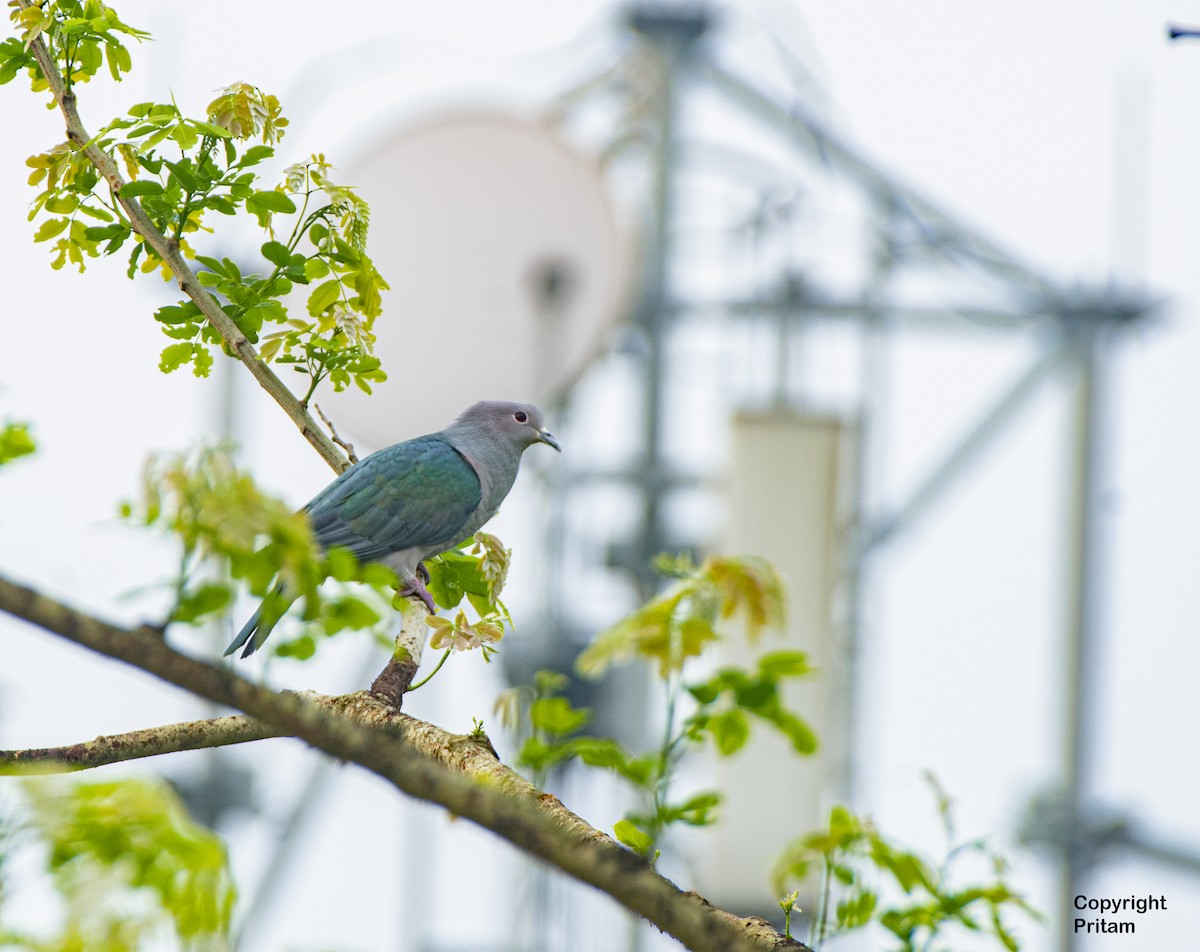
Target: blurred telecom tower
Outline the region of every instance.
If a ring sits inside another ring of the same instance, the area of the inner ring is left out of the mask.
[[[650,559],[661,551],[735,551],[767,555],[783,572],[790,592],[789,642],[812,655],[824,676],[796,693],[824,744],[819,755],[801,763],[762,737],[733,764],[712,763],[709,780],[729,792],[721,822],[695,854],[663,860],[688,863],[701,893],[743,914],[773,912],[764,874],[780,845],[780,832],[763,818],[784,815],[793,832],[818,826],[834,798],[855,802],[863,745],[862,659],[871,650],[876,593],[889,567],[880,556],[937,507],[949,487],[979,471],[991,445],[1038,395],[1054,388],[1067,393],[1068,516],[1062,526],[1061,709],[1049,731],[1061,732],[1061,770],[1034,814],[1029,836],[1058,850],[1062,883],[1060,924],[1096,857],[1098,837],[1089,802],[1102,540],[1097,531],[1109,357],[1115,339],[1150,313],[1151,301],[1134,293],[1063,286],[995,245],[867,160],[833,133],[820,88],[800,61],[776,44],[787,81],[748,80],[722,53],[723,24],[705,5],[639,3],[625,10],[615,61],[558,98],[539,121],[482,113],[439,115],[378,144],[350,174],[373,202],[373,254],[399,265],[387,311],[422,321],[420,344],[380,327],[380,352],[390,372],[429,400],[404,412],[431,429],[474,397],[525,393],[547,403],[566,452],[543,470],[545,492],[538,516],[546,547],[534,575],[541,608],[501,655],[511,679],[526,683],[537,668],[567,669],[590,636],[656,590]],[[985,402],[923,475],[898,490],[891,465],[896,350],[912,339],[966,339],[1016,355],[1017,371]],[[614,677],[600,687],[576,686],[597,713],[596,730],[641,740],[655,718],[645,683]],[[347,396],[334,415],[369,445],[389,442],[391,423],[378,400],[358,406]],[[554,921],[570,914],[549,904],[544,880],[528,948],[553,948]],[[428,355],[454,353],[454,379]],[[1064,927],[1060,949],[1075,948]]]

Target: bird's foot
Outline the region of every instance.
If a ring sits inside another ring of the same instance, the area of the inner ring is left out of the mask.
[[[430,614],[434,616],[437,612],[432,596],[429,592],[424,583],[428,581],[428,574],[424,572],[425,576],[424,582],[419,578],[415,578],[398,592],[401,597],[410,597],[415,596],[420,598],[424,603],[428,609]]]
[[[417,577],[420,582],[427,584],[430,580],[430,575],[428,570],[425,566],[423,562],[419,562],[416,569]]]

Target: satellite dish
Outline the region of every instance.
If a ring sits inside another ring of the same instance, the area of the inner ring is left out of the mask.
[[[385,140],[344,171],[342,177],[370,203],[372,215],[367,249],[392,288],[383,294],[383,314],[376,320],[377,352],[390,378],[369,397],[352,387],[339,395],[326,391],[319,400],[341,433],[374,448],[441,427],[477,398],[546,400],[571,383],[603,346],[608,330],[623,314],[632,272],[627,248],[598,170],[538,122],[496,115],[475,114],[436,119],[409,128]]]

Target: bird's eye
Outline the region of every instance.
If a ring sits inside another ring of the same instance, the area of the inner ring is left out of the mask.
[[[523,424],[528,421],[528,416],[524,411],[519,411],[514,414],[514,418],[518,423]]]

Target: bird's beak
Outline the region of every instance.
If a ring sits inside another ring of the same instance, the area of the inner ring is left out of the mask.
[[[561,452],[560,445],[552,434],[543,429],[538,431],[540,441],[552,447],[557,451]]]

